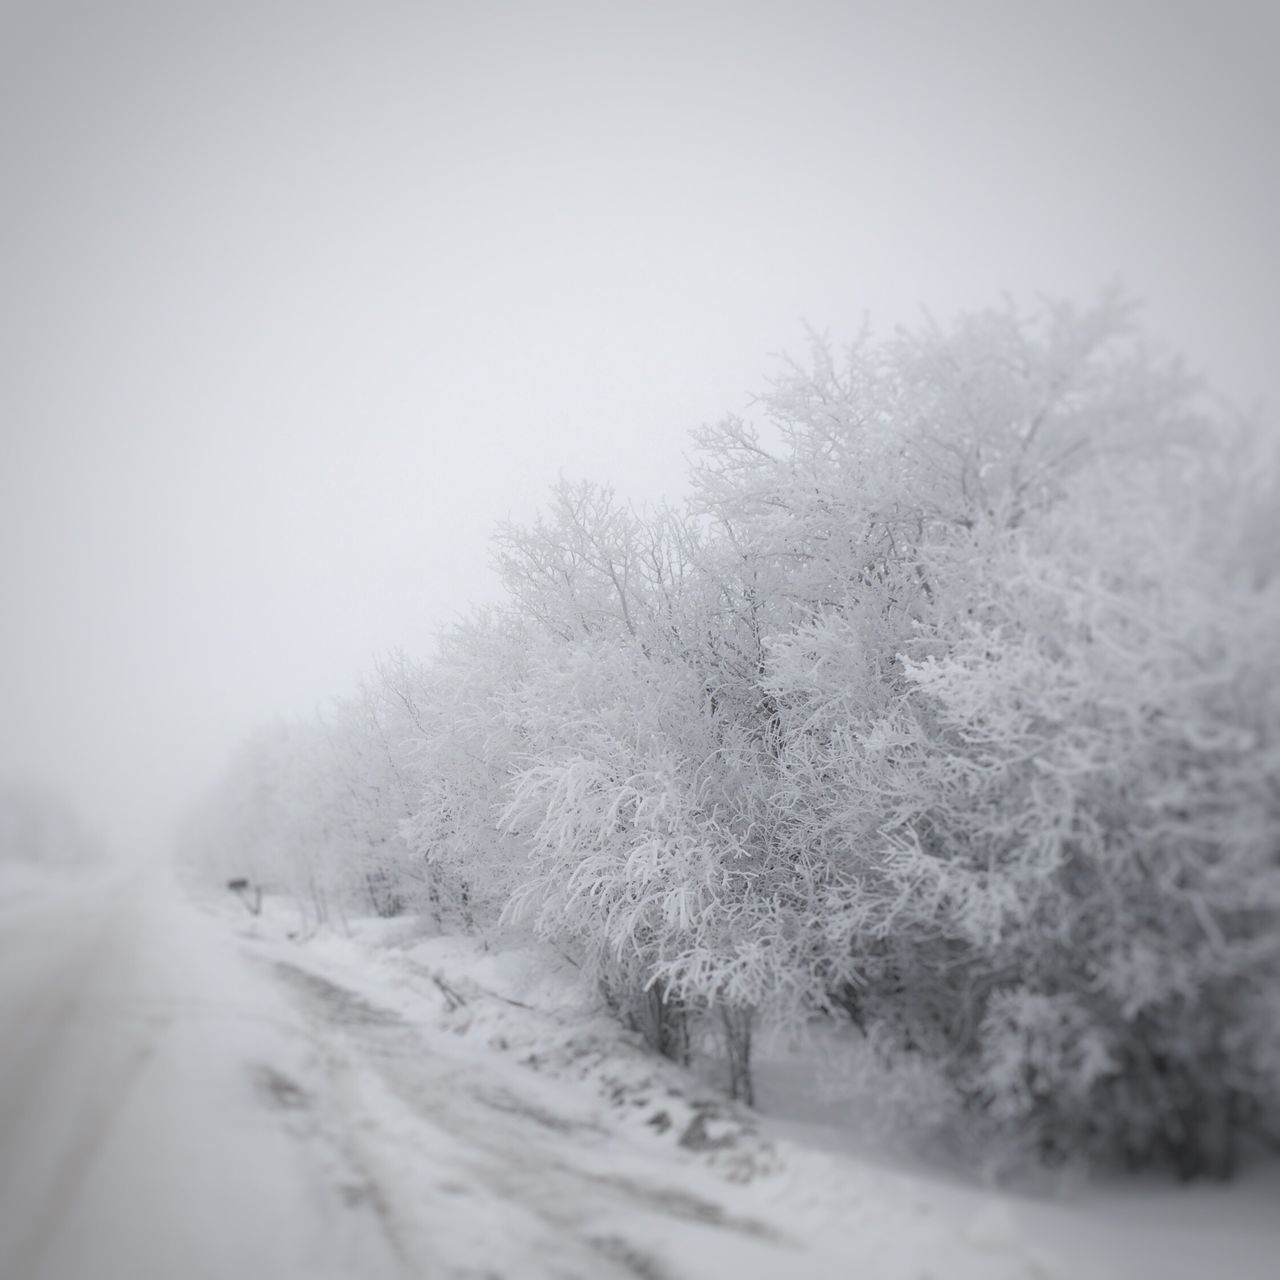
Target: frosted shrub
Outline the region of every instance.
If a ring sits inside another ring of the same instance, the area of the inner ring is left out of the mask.
[[[811,924],[829,1000],[943,1062],[990,1121],[1039,1134],[1039,1149],[1172,1162],[1186,1173],[1227,1169],[1233,1131],[1276,1108],[1277,1082],[1247,1064],[1270,1059],[1276,1016],[1253,997],[1277,981],[1280,905],[1277,862],[1280,630],[1273,557],[1258,556],[1257,529],[1274,527],[1275,453],[1201,414],[1187,380],[1128,341],[1123,308],[1106,305],[1089,314],[1053,308],[1032,324],[1001,312],[905,338],[877,354],[855,349],[844,368],[820,349],[809,368],[794,367],[765,402],[782,424],[783,449],[771,456],[741,429],[727,429],[718,447],[733,463],[708,472],[717,501],[784,570],[784,589],[804,602],[791,627],[768,638],[763,684],[779,713],[787,848],[824,905]]]
[[[508,915],[529,921],[540,935],[570,946],[581,955],[617,1003],[658,1047],[678,1057],[687,1055],[687,1029],[679,1025],[683,1009],[707,1004],[727,986],[718,965],[703,960],[735,944],[736,905],[746,896],[752,868],[732,819],[740,804],[725,809],[719,767],[726,743],[695,672],[680,664],[647,658],[638,648],[586,644],[543,660],[521,694],[529,748],[510,788],[502,826],[528,848],[529,872],[512,898]]]
[[[1280,666],[1277,591],[1248,589],[1182,533],[1214,498],[1200,479],[1179,489],[1167,473],[1161,488],[1177,498],[1170,508],[1140,505],[1141,521],[1119,547],[1109,543],[1118,519],[1086,531],[1079,516],[1061,523],[1039,548],[1022,536],[992,558],[985,581],[970,579],[964,623],[938,625],[904,664],[930,738],[911,769],[909,794],[928,801],[899,821],[905,853],[889,870],[896,897],[961,945],[959,1001],[982,1026],[974,1044],[982,1065],[976,1094],[996,1117],[1036,1123],[1047,1151],[1071,1144],[1132,1160],[1169,1159],[1185,1173],[1227,1171],[1232,1135],[1247,1115],[1275,1110],[1276,1084],[1228,1049],[1232,1039],[1275,1044],[1280,1025],[1251,995],[1280,979],[1280,870],[1275,855],[1280,805],[1273,783],[1280,757],[1280,703],[1272,675]],[[1141,488],[1124,494],[1132,512]]]
[[[1015,1122],[1023,1133],[1031,1132],[1045,1154],[1067,1153],[1090,1141],[1090,1135],[1073,1133],[1068,1126],[1093,1125],[1106,1121],[1086,1109],[1096,1083],[1118,1073],[1120,1065],[1113,1045],[1076,997],[1066,993],[1050,996],[1020,988],[1006,988],[995,993],[988,1003],[979,1029],[979,1056],[970,1085],[995,1120],[1004,1123]]]

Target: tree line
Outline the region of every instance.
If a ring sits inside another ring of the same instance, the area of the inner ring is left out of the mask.
[[[753,1030],[822,1018],[849,1020],[883,1053],[929,1062],[972,1122],[1052,1157],[1173,1166],[1185,1175],[1230,1172],[1240,1135],[1280,1136],[1280,577],[1280,473],[1274,439],[1212,402],[1178,363],[1150,350],[1123,298],[1084,307],[1050,302],[1027,314],[1010,305],[839,349],[815,334],[805,358],[782,364],[751,413],[696,432],[688,502],[638,512],[601,484],[561,482],[536,521],[500,528],[493,544],[506,602],[457,623],[423,662],[394,654],[327,717],[265,729],[239,752],[190,831],[207,864],[289,887],[317,923],[349,909],[420,913],[440,928],[527,927],[588,968],[616,1010],[665,1054],[687,1060],[695,1040],[714,1037],[735,1093],[750,1100]]]

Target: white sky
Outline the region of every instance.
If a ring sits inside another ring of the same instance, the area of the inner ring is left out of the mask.
[[[1238,402],[1277,401],[1280,333],[1280,5],[1211,2],[935,3],[429,3],[425,0],[0,1],[0,773],[62,783],[122,847],[155,844],[180,804],[256,721],[314,709],[395,644],[424,653],[436,626],[494,591],[485,539],[497,520],[529,517],[558,473],[608,480],[640,500],[680,492],[687,429],[744,407],[778,349],[803,349],[802,319],[847,338],[867,312],[878,326],[1038,292],[1087,298],[1115,278],[1148,302],[1148,324]]]

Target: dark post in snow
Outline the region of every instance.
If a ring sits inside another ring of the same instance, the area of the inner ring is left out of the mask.
[[[255,916],[260,915],[262,903],[262,886],[251,886],[249,878],[231,878],[227,883],[228,889],[238,894],[250,913]]]

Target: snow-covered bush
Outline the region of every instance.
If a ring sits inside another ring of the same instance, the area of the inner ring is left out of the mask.
[[[1226,1167],[1232,1126],[1275,1107],[1275,1080],[1228,1063],[1227,1040],[1280,1044],[1280,1020],[1251,1004],[1252,993],[1280,980],[1280,799],[1274,784],[1280,762],[1280,592],[1251,585],[1218,554],[1217,495],[1204,476],[1189,475],[1181,486],[1166,471],[1157,502],[1147,502],[1137,475],[1104,506],[1095,487],[1036,540],[1013,538],[969,584],[964,620],[941,618],[903,662],[927,736],[913,757],[888,834],[907,851],[891,868],[895,901],[963,947],[977,990],[1018,991],[1084,1018],[1110,1064],[1079,1079],[1068,1034],[1055,1076],[1041,1040],[1030,1073],[1056,1081],[1036,1105],[1048,1147],[1065,1137],[1134,1159],[1165,1155],[1187,1172]],[[978,1051],[985,1064],[998,1024],[983,1012]],[[929,799],[909,816],[901,810],[901,796]],[[979,1074],[977,1095],[993,1099],[991,1081]]]
[[[761,870],[744,821],[751,782],[728,764],[736,744],[696,671],[681,663],[647,656],[639,646],[584,642],[570,649],[544,651],[520,691],[520,713],[528,743],[503,816],[504,828],[530,852],[526,878],[511,899],[510,915],[530,920],[539,934],[572,947],[657,1045],[678,1058],[686,1051],[685,1011],[720,1004],[746,1009],[774,984],[754,989],[735,972],[752,944],[742,909]]]
[[[1186,379],[1129,340],[1124,309],[1109,303],[1088,314],[1055,307],[1033,322],[1004,311],[903,338],[873,354],[859,348],[843,368],[820,346],[809,367],[793,366],[764,401],[783,444],[772,452],[739,423],[703,437],[716,459],[700,478],[738,543],[753,546],[775,593],[761,686],[778,713],[784,841],[821,900],[810,947],[831,1002],[948,1062],[975,1105],[1020,1126],[1039,1125],[1042,1149],[1069,1146],[1136,1159],[1169,1158],[1188,1171],[1226,1165],[1232,1125],[1275,1107],[1275,1083],[1224,1058],[1231,1037],[1254,1045],[1247,1060],[1273,1061],[1275,1022],[1249,994],[1275,981],[1277,929],[1276,689],[1279,628],[1268,560],[1250,541],[1275,495],[1274,454],[1260,447],[1245,461],[1228,426],[1205,419]],[[1107,1051],[1074,1058],[1085,1041]]]

